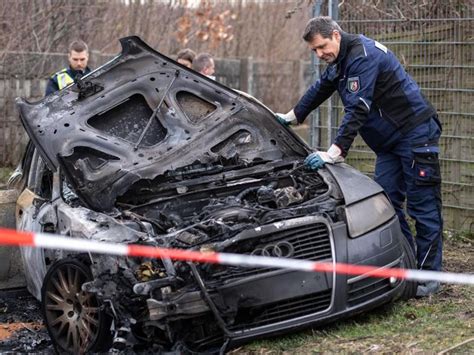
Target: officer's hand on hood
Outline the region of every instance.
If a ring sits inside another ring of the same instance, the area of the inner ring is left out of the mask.
[[[276,118],[282,125],[287,126],[291,125],[295,120],[296,122],[296,117],[293,110],[292,110],[287,113],[288,114],[276,113],[275,116]]]
[[[331,164],[343,162],[345,160],[342,156],[342,151],[337,145],[333,144],[327,152],[321,151],[315,152],[308,155],[304,161],[305,165],[312,170],[316,170],[322,167],[327,163]]]

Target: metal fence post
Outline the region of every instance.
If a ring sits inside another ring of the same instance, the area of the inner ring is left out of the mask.
[[[305,73],[305,62],[302,60],[297,60],[293,62],[293,72],[297,74],[297,79],[296,81],[297,85],[296,89],[298,98],[302,96],[304,93],[306,88],[304,75]]]
[[[334,141],[336,125],[337,125],[337,107],[336,107],[334,95],[332,95],[328,100],[327,123],[327,148],[329,148]],[[328,16],[332,18],[333,20],[338,21],[338,0],[328,0]]]
[[[253,62],[252,57],[248,57],[246,58],[241,58],[240,61],[240,90],[247,93],[252,96],[254,95],[253,90],[253,79],[254,75],[253,70]]]
[[[318,108],[312,112],[310,116],[310,133],[309,138],[310,146],[314,148],[319,148],[321,141],[321,125],[320,108]],[[313,52],[311,54],[311,62],[312,76],[311,80],[313,84],[320,77],[319,60]],[[321,15],[321,10],[322,0],[316,0],[313,6],[312,11],[312,18]]]

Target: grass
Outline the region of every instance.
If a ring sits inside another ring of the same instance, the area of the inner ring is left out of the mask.
[[[455,241],[459,242],[470,243],[474,243],[474,232],[465,230],[466,231],[453,231],[449,230],[444,232],[444,236],[445,238],[449,238]]]
[[[448,353],[474,353],[474,286],[448,284],[443,286],[441,292],[430,297],[397,302],[360,315],[324,326],[277,338],[257,341],[232,351],[231,354],[289,354],[332,353],[336,352],[349,353],[373,352],[380,353],[437,353],[457,345],[457,347]],[[474,259],[473,244],[460,241],[456,239],[450,239],[445,242],[445,270],[453,272],[474,272]]]
[[[0,187],[4,185],[6,185],[7,182],[9,177],[13,171],[13,168],[7,167],[0,167]]]
[[[281,338],[255,342],[235,351],[245,353],[270,353],[289,352],[300,353],[323,352],[365,352],[369,351],[386,352],[404,352],[431,351],[438,352],[460,343],[474,336],[472,317],[473,307],[466,308],[465,301],[474,298],[474,292],[467,290],[466,299],[461,301],[452,300],[447,302],[438,300],[438,295],[426,300],[411,300],[407,302],[399,302],[393,305],[388,305],[367,314],[362,315],[321,328],[313,329]]]

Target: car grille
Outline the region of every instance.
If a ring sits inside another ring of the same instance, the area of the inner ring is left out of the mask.
[[[376,297],[384,294],[391,290],[392,290],[388,279],[372,278],[367,278],[362,280],[352,283],[348,285],[348,305],[352,307],[353,306],[363,303]]]
[[[278,302],[259,307],[247,308],[240,309],[236,317],[234,325],[230,326],[229,330],[235,331],[253,328],[275,323],[311,314],[325,310],[330,306],[332,289],[324,291]]]
[[[279,230],[268,235],[258,235],[258,239],[254,238],[255,243],[251,243],[247,240],[241,242],[243,246],[233,246],[233,249],[240,253],[249,254],[256,250],[264,248],[270,243],[287,242],[292,245],[294,252],[289,257],[297,259],[302,259],[315,261],[328,260],[332,260],[332,254],[329,229],[327,225],[323,223],[313,223],[313,224],[294,227],[286,230]],[[270,268],[251,268],[229,267],[220,267],[212,273],[212,281],[222,284],[236,279],[253,276],[274,270]]]
[[[273,303],[258,307],[244,308],[239,309],[232,325],[228,326],[227,329],[232,332],[237,332],[251,329],[288,320],[323,311],[329,308],[331,301],[332,290],[326,290],[324,291]],[[215,322],[208,321],[208,329],[212,324],[212,330],[203,331],[206,335],[197,339],[190,339],[194,349],[198,351],[209,349],[210,346],[215,346],[223,341],[224,335],[221,330],[214,328]]]

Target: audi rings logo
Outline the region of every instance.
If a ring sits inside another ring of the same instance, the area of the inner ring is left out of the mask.
[[[259,247],[252,251],[251,255],[261,256],[276,257],[282,257],[289,258],[293,256],[295,251],[293,245],[286,241],[280,241],[280,242],[269,244],[263,247]]]

